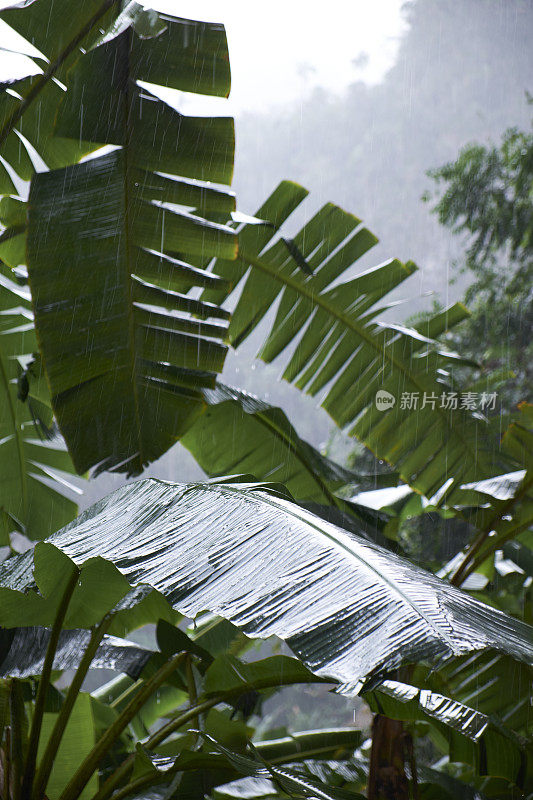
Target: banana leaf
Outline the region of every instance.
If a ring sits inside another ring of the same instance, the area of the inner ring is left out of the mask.
[[[31,355],[37,348],[32,316],[25,291],[17,292],[16,285],[8,276],[0,275],[5,278],[0,287],[0,406],[0,545],[9,545],[9,533],[16,530],[33,540],[42,539],[75,517],[77,508],[76,499],[83,492],[68,476],[74,472],[72,461],[58,432],[54,428],[48,388],[39,363]]]
[[[393,260],[354,274],[354,264],[378,242],[358,218],[329,203],[304,225],[288,246],[278,230],[307,194],[305,188],[283,181],[255,215],[266,224],[244,224],[239,230],[239,256],[237,261],[214,260],[213,271],[229,280],[229,288],[206,289],[203,298],[221,303],[238,284],[239,293],[229,330],[231,344],[237,348],[256,328],[276,302],[278,311],[259,354],[267,362],[284,357],[283,377],[308,394],[321,396],[322,405],[340,427],[347,428],[380,458],[388,460],[398,469],[403,480],[426,497],[454,497],[462,484],[494,473],[494,459],[485,421],[480,413],[461,407],[462,393],[457,392],[457,409],[446,407],[446,398],[453,388],[449,369],[466,362],[437,343],[436,338],[466,317],[468,311],[458,303],[424,323],[423,331],[380,321],[389,293],[415,272],[415,264]],[[385,405],[376,404],[380,393]]]
[[[25,678],[34,675],[39,675],[42,670],[51,630],[34,627],[7,630],[0,630],[0,678],[9,677]],[[107,669],[123,672],[136,679],[151,656],[153,652],[129,641],[111,636],[105,636],[97,651],[92,663],[92,668]],[[76,669],[89,642],[90,634],[87,630],[70,630],[61,632],[53,663],[53,670]]]
[[[252,473],[258,480],[284,483],[294,498],[303,501],[342,505],[333,493],[344,485],[358,482],[358,476],[352,471],[342,467],[326,457],[299,436],[283,411],[266,403],[247,393],[217,382],[215,389],[205,390],[204,395],[209,407],[184,435],[182,442],[209,477]]]
[[[94,573],[93,589],[87,580],[83,602],[76,601],[67,619],[70,627],[83,627],[97,620],[105,605],[98,574],[105,574],[106,598],[114,603],[128,593],[128,585],[153,586],[181,613],[191,617],[207,609],[231,621],[248,635],[263,638],[274,635],[284,640],[313,673],[343,684],[342,690],[352,693],[368,675],[396,667],[406,661],[432,660],[492,648],[527,662],[533,658],[533,630],[529,626],[479,602],[463,592],[372,543],[328,523],[262,485],[198,484],[183,485],[147,480],[125,486],[104,499],[30,553],[14,557],[0,567],[0,624],[9,627],[28,625],[28,615],[46,625],[55,612],[57,587],[52,578],[59,568],[68,575],[70,559]],[[87,601],[94,595],[93,610]]]
[[[470,707],[435,692],[418,688],[396,681],[387,680],[373,691],[364,695],[372,710],[392,718],[407,721],[428,721],[437,728],[448,744],[450,760],[474,765],[478,774],[504,778],[521,786],[533,778],[533,759],[524,742],[511,730],[494,717],[489,717]]]
[[[85,52],[78,49],[66,75],[67,90],[54,106],[54,134],[62,140],[112,146],[112,151],[76,164],[35,174],[31,182],[26,236],[26,258],[40,348],[51,391],[53,411],[78,471],[113,468],[133,475],[165,452],[182,434],[206,405],[200,389],[212,386],[225,361],[228,312],[187,295],[191,288],[220,285],[219,278],[192,265],[197,257],[236,257],[237,242],[234,230],[206,218],[215,211],[229,216],[235,205],[233,194],[210,183],[230,183],[233,167],[234,134],[232,118],[186,117],[158,97],[157,91],[168,88],[226,97],[230,80],[226,38],[223,26],[186,20],[145,10],[131,2]]]

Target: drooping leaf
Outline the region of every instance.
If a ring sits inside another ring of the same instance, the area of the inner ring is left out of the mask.
[[[283,638],[313,672],[345,684],[350,691],[366,676],[379,669],[395,667],[405,660],[431,659],[494,647],[526,662],[533,654],[532,628],[489,607],[387,551],[322,520],[280,496],[258,487],[218,484],[173,485],[154,481],[142,481],[120,488],[30,554],[19,555],[0,567],[1,600],[0,624],[7,615],[11,625],[20,625],[17,616],[27,614],[19,592],[36,589],[31,565],[43,547],[64,554],[79,564],[98,557],[112,562],[130,584],[149,584],[162,593],[179,612],[191,617],[206,609],[226,618],[252,636]],[[72,610],[71,625],[76,625],[76,609]]]
[[[245,392],[217,383],[215,389],[203,392],[209,407],[183,437],[182,442],[205,472],[211,477],[251,473],[259,480],[284,483],[297,500],[336,504],[340,504],[333,495],[334,491],[344,485],[358,481],[355,473],[336,464],[299,437],[283,411],[264,402]]]
[[[64,171],[45,173],[33,182],[30,199],[29,270],[41,350],[52,391],[52,406],[77,468],[80,472],[97,464],[135,472],[170,448],[205,405],[199,388],[214,382],[214,373],[221,370],[226,350],[223,344],[227,312],[192,299],[171,289],[163,288],[165,268],[174,269],[173,260],[142,247],[147,236],[125,236],[133,214],[124,207],[123,180],[124,156],[121,150]],[[163,225],[167,233],[172,231],[171,213],[154,207],[154,232]],[[203,322],[191,317],[197,313],[223,321]],[[198,282],[197,270],[190,273],[189,285]],[[143,268],[144,262],[155,271],[149,277]],[[70,331],[66,348],[63,330]],[[187,273],[187,268],[177,265],[177,272]],[[157,281],[159,264],[164,271]],[[146,225],[149,237],[153,227]]]
[[[245,692],[251,689],[259,690],[276,686],[286,686],[301,683],[310,683],[321,682],[321,679],[314,675],[298,660],[290,657],[279,655],[247,663],[227,655],[223,655],[216,658],[206,672],[204,687],[204,693],[208,696],[223,692]]]
[[[339,789],[330,787],[296,769],[291,769],[265,762],[259,759],[257,751],[252,750],[252,754],[256,756],[255,758],[232,752],[209,736],[203,734],[209,744],[216,752],[220,752],[235,768],[240,773],[258,779],[271,780],[277,787],[291,796],[295,794],[315,800],[348,800],[352,798],[363,800],[362,796]]]
[[[332,728],[330,729],[295,732],[286,737],[256,742],[255,748],[260,756],[269,762],[278,763],[288,763],[311,759],[325,760],[329,758],[339,760],[349,757],[362,742],[362,732],[354,728]]]
[[[504,654],[490,651],[483,653],[475,653],[447,660],[436,670],[429,671],[420,666],[415,671],[416,685],[453,698],[490,717],[495,714],[510,729],[521,736],[533,737],[533,667],[529,664],[520,663]]]
[[[373,710],[395,719],[406,720],[428,720],[435,725],[448,742],[451,760],[475,765],[479,774],[503,777],[522,786],[526,775],[533,771],[533,763],[527,766],[528,756],[524,742],[495,718],[490,718],[468,706],[437,693],[394,681],[385,681],[380,687],[365,695]]]

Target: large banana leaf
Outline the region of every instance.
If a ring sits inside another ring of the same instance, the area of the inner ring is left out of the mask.
[[[0,409],[0,545],[9,544],[8,533],[17,529],[32,539],[41,539],[74,518],[77,508],[73,499],[80,490],[68,481],[68,473],[74,472],[71,460],[60,437],[47,438],[53,426],[48,391],[38,363],[26,368],[37,347],[31,312],[28,307],[27,292],[17,290],[16,285],[7,278],[0,287]]]
[[[433,339],[464,318],[467,312],[460,303],[433,318],[419,330],[375,321],[387,302],[387,295],[416,270],[415,264],[392,260],[353,276],[353,264],[378,241],[361,223],[359,219],[330,203],[323,207],[290,242],[278,237],[278,229],[307,194],[301,187],[284,181],[256,213],[265,225],[246,224],[239,231],[239,259],[233,263],[217,260],[212,268],[234,286],[242,280],[241,291],[230,325],[230,340],[235,347],[252,333],[276,301],[277,314],[259,356],[268,362],[289,351],[283,377],[311,395],[323,394],[322,404],[339,426],[346,427],[376,453],[397,466],[403,479],[429,498],[447,486],[449,497],[460,484],[492,472],[491,450],[486,453],[485,424],[479,415],[460,408],[451,411],[443,406],[442,395],[454,388],[448,385],[450,368],[461,360],[438,345]],[[207,289],[203,297],[220,303],[227,296],[228,289]],[[390,405],[377,408],[375,401],[378,390],[389,394]],[[416,407],[406,405],[401,397],[415,397]]]
[[[137,473],[174,443],[205,405],[200,388],[214,385],[214,377],[224,363],[227,311],[185,295],[193,287],[220,286],[220,278],[190,265],[190,260],[215,256],[235,258],[237,243],[233,229],[207,220],[204,215],[223,211],[228,218],[235,205],[232,193],[213,188],[204,181],[229,182],[232,176],[234,137],[232,118],[192,118],[181,115],[140,82],[163,83],[168,87],[224,96],[229,92],[229,68],[225,33],[222,26],[192,22],[162,15],[149,18],[150,30],[138,25],[143,13],[134,2],[89,52],[80,55],[69,74],[68,89],[59,111],[56,133],[72,139],[114,145],[115,151],[74,166],[35,175],[30,191],[27,260],[40,346],[50,384],[55,415],[79,471],[97,465]]]
[[[185,434],[181,442],[192,454],[197,462],[210,477],[225,475],[253,474],[258,480],[283,483],[297,500],[337,505],[342,503],[332,494],[343,485],[357,482],[358,476],[327,458],[300,437],[282,410],[268,404],[245,392],[217,383],[216,388],[203,392],[209,407]]]
[[[98,557],[111,561],[118,570],[116,578],[106,569],[106,590],[109,596],[125,591],[122,582],[149,584],[166,596],[178,611],[192,617],[206,609],[223,616],[252,636],[267,637],[274,634],[285,640],[314,673],[346,684],[350,691],[369,673],[398,666],[402,661],[439,658],[493,647],[525,661],[533,659],[533,629],[487,606],[385,550],[328,523],[261,486],[200,484],[177,485],[148,480],[125,486],[96,505],[32,553],[17,556],[0,567],[0,623],[9,627],[28,624],[28,614],[42,617],[40,624],[46,624],[48,598],[35,594],[39,580],[50,584],[49,572],[67,556],[79,564]],[[73,608],[69,624],[81,626]],[[81,611],[85,625],[87,620],[87,598]]]

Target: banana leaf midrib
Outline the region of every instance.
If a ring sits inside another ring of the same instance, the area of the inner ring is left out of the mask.
[[[265,492],[260,495],[264,502],[293,516],[313,528],[319,536],[327,539],[344,551],[357,561],[365,568],[377,576],[378,580],[382,580],[390,587],[391,591],[398,595],[402,601],[411,607],[416,614],[423,618],[427,625],[439,636],[445,640],[451,652],[456,652],[453,642],[444,631],[439,630],[428,617],[402,590],[389,576],[381,572],[373,565],[364,559],[355,550],[344,543],[337,537],[329,533],[314,522],[313,515],[307,515],[292,503],[288,509],[286,504],[276,499],[271,495]],[[204,484],[205,491],[214,491],[218,493],[232,495],[238,492],[229,485],[214,485]],[[370,543],[363,540],[362,543],[371,548]],[[320,520],[324,526],[330,524]],[[345,532],[348,537],[349,533]]]
[[[119,0],[104,0],[101,6],[80,29],[43,73],[31,87],[26,95],[21,98],[19,106],[15,109],[5,122],[0,130],[0,146],[4,143],[16,124],[22,117],[27,109],[57,72],[68,57],[90,32],[94,26]]]
[[[240,249],[238,257],[244,264],[249,264],[271,276],[280,283],[292,289],[298,294],[305,296],[313,304],[320,307],[328,314],[350,329],[364,340],[382,358],[388,361],[417,386],[420,391],[424,392],[427,388],[418,379],[417,373],[412,371],[400,360],[385,348],[380,348],[370,335],[366,332],[364,328],[357,325],[353,320],[327,301],[322,295],[309,290],[306,286],[285,275],[280,274],[269,266],[265,261]],[[436,406],[440,417],[451,435],[455,429],[450,424],[443,410]],[[469,454],[473,463],[477,463],[478,457],[474,450],[469,449]],[[466,445],[464,438],[461,442]]]
[[[292,448],[292,439],[262,413],[258,411],[253,414],[260,423],[276,437],[286,445],[293,456],[297,459],[304,469],[312,478],[317,484],[328,500],[333,506],[340,507],[340,503],[317,472],[310,467],[302,456],[298,448]]]
[[[17,418],[11,389],[5,367],[3,355],[0,350],[0,376],[4,395],[7,399],[15,440],[17,444],[17,450],[20,472],[20,484],[22,492],[23,504],[25,510],[28,504],[28,492],[24,453],[24,444],[21,426],[17,422]]]

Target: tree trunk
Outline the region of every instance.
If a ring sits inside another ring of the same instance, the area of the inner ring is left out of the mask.
[[[412,739],[409,733],[405,731],[402,723],[379,714],[374,717],[372,732],[372,744],[368,788],[368,800],[417,800],[418,794]],[[406,773],[406,763],[410,764],[411,782]]]

